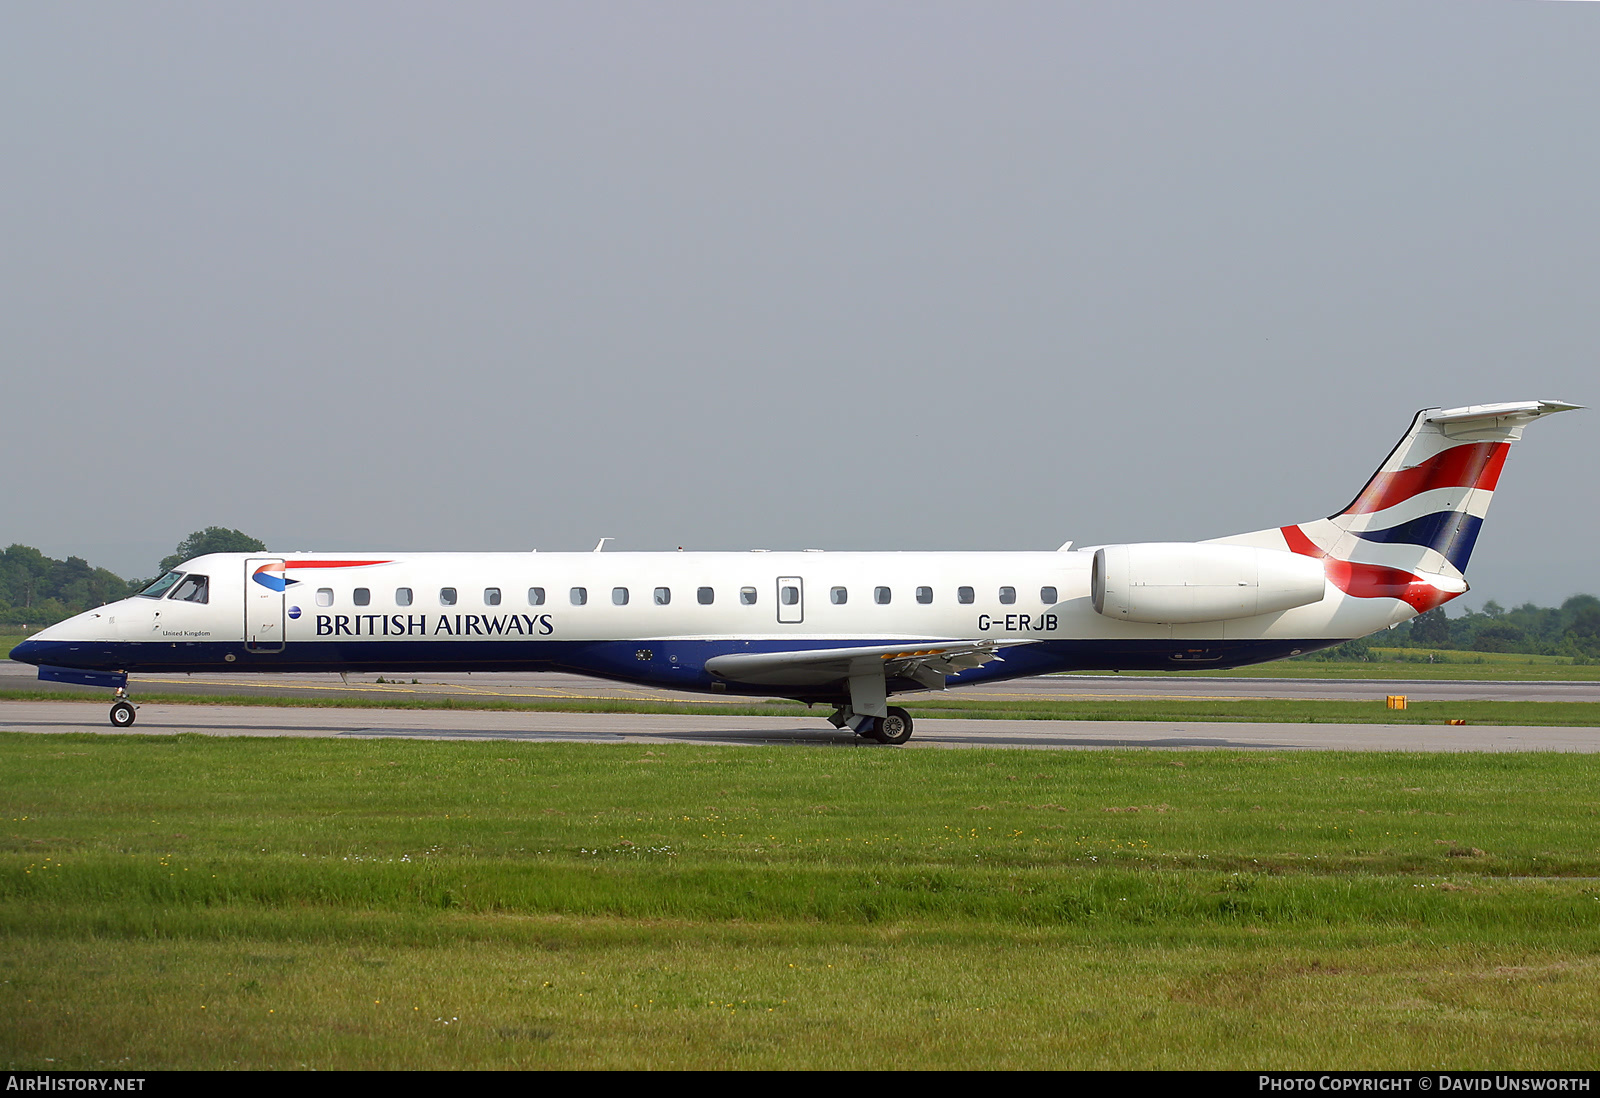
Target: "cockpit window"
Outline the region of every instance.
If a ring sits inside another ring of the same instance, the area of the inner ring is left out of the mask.
[[[140,597],[154,598],[158,599],[164,596],[168,590],[182,578],[184,573],[172,570],[156,580],[138,593]]]
[[[208,603],[208,577],[196,574],[188,574],[169,597],[174,600],[185,601],[203,604]]]

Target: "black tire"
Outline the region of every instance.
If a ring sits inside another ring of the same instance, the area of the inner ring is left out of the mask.
[[[109,716],[111,725],[120,728],[125,728],[130,726],[135,722],[136,716],[135,706],[126,701],[118,701],[112,705]]]
[[[908,712],[902,708],[892,706],[888,711],[888,717],[874,719],[873,738],[879,742],[889,745],[902,745],[911,738],[913,730],[913,721]]]

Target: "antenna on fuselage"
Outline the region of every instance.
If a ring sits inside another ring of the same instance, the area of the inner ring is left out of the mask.
[[[592,551],[596,553],[602,552],[606,542],[617,539],[610,537],[601,537]]]

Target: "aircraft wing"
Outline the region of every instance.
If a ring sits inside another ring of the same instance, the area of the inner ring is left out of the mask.
[[[768,686],[843,686],[849,679],[880,670],[888,678],[902,677],[914,679],[929,689],[945,689],[945,676],[1003,659],[998,653],[999,642],[988,640],[959,640],[942,642],[919,642],[893,646],[856,647],[764,653],[734,653],[713,657],[704,664],[707,670],[720,678],[745,684]]]

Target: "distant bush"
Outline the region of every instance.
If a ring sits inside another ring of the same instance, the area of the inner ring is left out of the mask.
[[[1297,659],[1316,661],[1368,661],[1377,662],[1382,660],[1382,655],[1374,652],[1371,638],[1364,638],[1355,639],[1327,649],[1297,657]]]

